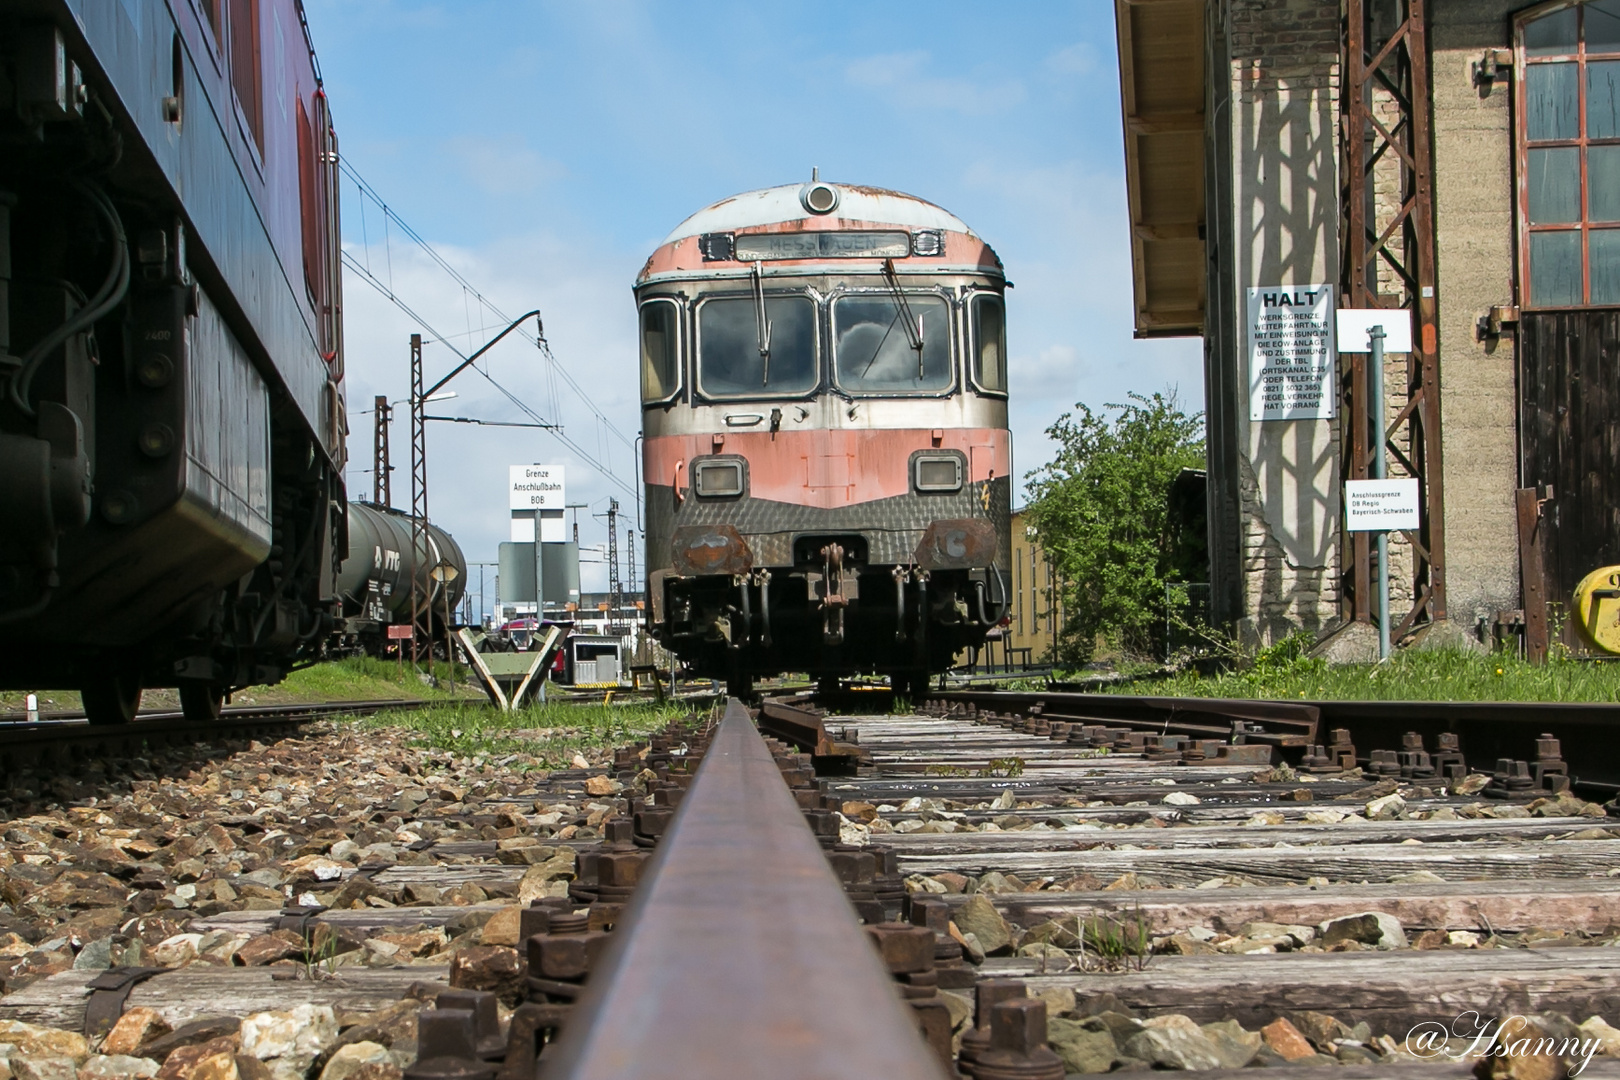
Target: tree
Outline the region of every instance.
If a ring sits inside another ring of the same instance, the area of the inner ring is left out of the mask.
[[[1066,618],[1057,659],[1080,662],[1090,659],[1100,643],[1133,656],[1160,656],[1165,632],[1167,583],[1185,578],[1167,510],[1170,485],[1183,469],[1205,466],[1202,414],[1184,414],[1174,390],[1146,397],[1131,393],[1128,403],[1106,405],[1113,415],[1099,415],[1082,403],[1058,419],[1046,432],[1060,447],[1055,460],[1027,475],[1033,499],[1028,511],[1041,544],[1062,582]]]

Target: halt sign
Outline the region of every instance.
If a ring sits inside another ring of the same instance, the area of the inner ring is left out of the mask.
[[[1346,530],[1353,532],[1374,532],[1417,529],[1420,525],[1420,484],[1416,478],[1386,479],[1349,480],[1345,482]]]
[[[1335,416],[1336,351],[1334,337],[1334,286],[1330,284],[1249,287],[1247,291],[1247,324],[1251,421],[1326,419]]]

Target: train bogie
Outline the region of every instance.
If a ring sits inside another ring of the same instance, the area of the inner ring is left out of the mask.
[[[744,688],[757,675],[806,670],[821,676],[879,671],[913,687],[967,646],[979,644],[1007,610],[1012,452],[1006,417],[1004,276],[993,251],[948,212],[899,193],[817,182],[740,195],[694,215],[653,254],[637,283],[640,317],[650,630],[691,668]]]

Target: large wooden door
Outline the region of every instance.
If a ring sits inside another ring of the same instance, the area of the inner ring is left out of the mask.
[[[1555,497],[1545,510],[1548,531],[1545,555],[1547,597],[1568,612],[1574,587],[1593,568],[1620,563],[1620,310],[1525,313],[1519,333],[1519,423],[1522,486],[1552,485]],[[1567,623],[1564,640],[1572,644],[1578,640]]]

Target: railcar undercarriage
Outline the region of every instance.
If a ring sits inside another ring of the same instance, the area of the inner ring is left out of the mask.
[[[1004,575],[996,568],[931,571],[915,566],[840,565],[839,552],[828,552],[827,561],[815,569],[751,570],[744,573],[685,577],[670,573],[654,576],[650,619],[655,637],[700,676],[725,680],[733,696],[750,696],[754,679],[802,670],[822,680],[862,674],[888,675],[896,688],[916,697],[925,690],[931,674],[946,669],[961,650],[980,646],[1008,609]]]

